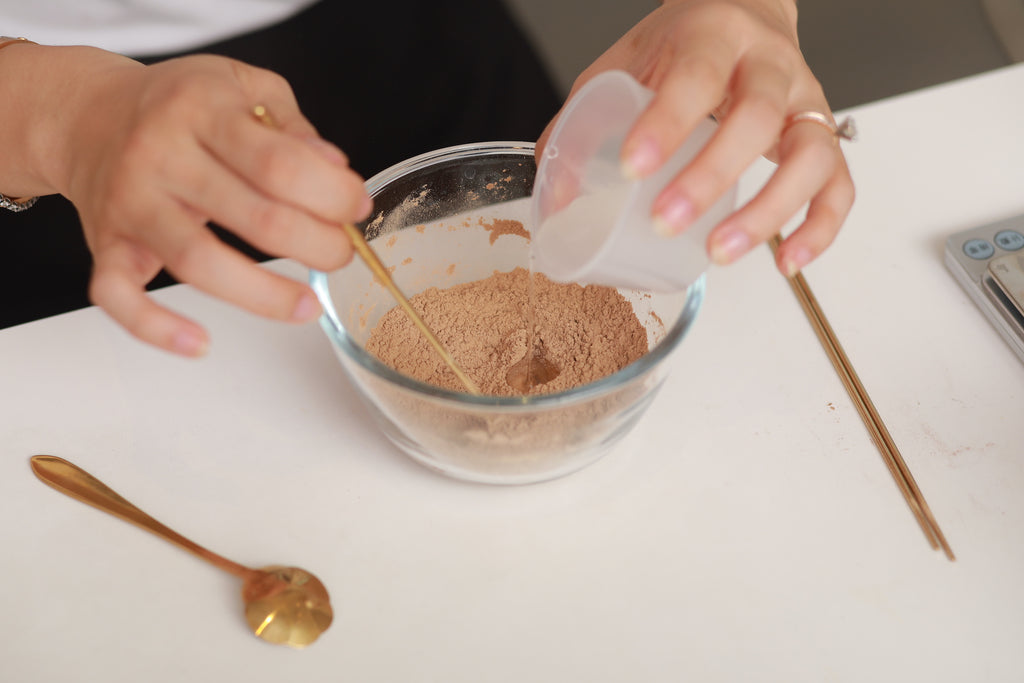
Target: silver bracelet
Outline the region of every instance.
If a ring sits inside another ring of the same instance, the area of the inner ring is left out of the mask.
[[[32,207],[37,201],[39,197],[17,198],[10,198],[0,193],[0,208],[6,209],[13,212],[18,212],[26,210]]]

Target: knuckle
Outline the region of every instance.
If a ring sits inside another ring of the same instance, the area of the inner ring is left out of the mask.
[[[774,129],[778,128],[785,116],[785,103],[782,99],[764,91],[753,91],[746,95],[737,107],[742,107],[748,116],[757,121],[771,122]]]
[[[189,240],[180,245],[164,257],[165,266],[179,279],[185,281],[193,280],[196,276],[204,274],[204,267],[207,252],[205,240]]]
[[[740,5],[729,2],[725,3],[711,3],[698,6],[694,11],[694,18],[724,35],[743,35],[750,31],[754,23],[754,19],[748,10]]]
[[[249,222],[243,233],[248,240],[265,251],[277,256],[294,258],[313,268],[328,271],[344,266],[351,258],[351,246],[343,231],[336,225],[326,223],[279,203],[266,201],[258,203],[249,213]]]
[[[300,170],[297,162],[294,156],[286,152],[281,146],[273,144],[267,144],[254,152],[253,171],[267,186],[274,188],[287,188],[292,178],[296,177]]]
[[[349,264],[353,260],[354,254],[354,249],[350,241],[347,238],[342,241],[342,246],[335,253],[337,267],[343,267]]]
[[[161,315],[158,310],[147,306],[139,306],[133,312],[130,318],[124,321],[123,325],[132,335],[141,340],[149,342],[154,342],[155,332],[160,326],[160,321]]]
[[[680,76],[700,87],[711,89],[721,87],[728,79],[728,74],[723,73],[720,66],[711,60],[699,55],[692,55],[684,58],[678,68]]]
[[[350,241],[340,230],[334,229],[331,241],[330,248],[322,249],[315,253],[309,265],[323,271],[330,271],[345,266],[351,261],[353,254],[353,248]]]
[[[248,213],[246,231],[251,238],[260,242],[266,246],[276,245],[286,238],[290,231],[293,216],[291,210],[277,202],[267,201],[258,201]]]
[[[113,272],[106,269],[97,269],[89,281],[88,294],[90,302],[111,316],[115,321],[136,338],[147,340],[151,337],[150,331],[158,325],[159,314],[149,306],[144,305],[144,294],[141,290],[136,294],[143,299],[143,306],[124,290],[129,285]]]
[[[828,245],[837,233],[841,224],[845,218],[846,212],[835,205],[827,203],[821,205],[815,213],[818,224],[827,227],[827,230],[822,231],[822,235],[826,238]]]
[[[684,193],[691,198],[700,214],[711,207],[714,201],[728,186],[732,181],[728,170],[714,161],[706,161],[697,168],[693,169],[693,175],[682,180],[686,187]]]
[[[704,25],[720,26],[724,26],[723,22],[730,21],[737,21],[736,17],[742,12],[732,10],[739,10],[728,3],[697,3],[689,12],[690,21],[698,22]],[[684,24],[687,22],[680,22]]]
[[[87,293],[89,301],[93,304],[101,308],[106,309],[112,295],[115,282],[107,273],[104,269],[96,269],[89,281]]]
[[[836,191],[836,201],[838,206],[842,207],[844,217],[853,205],[856,198],[856,189],[851,179],[847,178],[844,182],[840,183]]]
[[[292,93],[292,87],[286,78],[278,73],[269,69],[255,66],[236,60],[231,60],[229,64],[235,80],[240,83],[248,90],[257,92],[266,91],[277,93]]]
[[[819,170],[822,177],[827,178],[832,176],[838,164],[839,154],[834,140],[823,135],[816,135],[813,139],[802,145],[794,151],[794,160],[798,163],[813,167]]]
[[[815,204],[813,214],[813,223],[816,228],[814,233],[822,251],[832,243],[838,234],[849,212],[850,205],[833,201],[824,201]]]
[[[291,94],[292,90],[291,85],[285,77],[273,71],[261,68],[256,70],[256,74],[262,86],[271,91]]]
[[[716,12],[715,21],[724,28],[733,30],[744,29],[750,26],[752,22],[752,18],[749,10],[737,4],[729,3],[720,4],[714,5],[710,10]]]
[[[295,308],[296,302],[300,299],[303,289],[299,283],[286,278],[270,277],[261,277],[252,281],[252,286],[239,302],[241,306],[255,314],[272,319],[286,320],[290,318]]]

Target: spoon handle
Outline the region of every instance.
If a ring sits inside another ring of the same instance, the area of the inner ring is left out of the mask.
[[[67,460],[51,455],[35,455],[30,458],[32,470],[41,481],[70,497],[131,523],[192,553],[218,567],[240,578],[249,578],[255,571],[210,551],[164,525],[138,508],[90,474]]]

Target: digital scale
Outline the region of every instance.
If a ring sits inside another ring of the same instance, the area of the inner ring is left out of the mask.
[[[954,234],[946,241],[945,258],[947,266],[975,303],[1024,362],[1024,214]]]

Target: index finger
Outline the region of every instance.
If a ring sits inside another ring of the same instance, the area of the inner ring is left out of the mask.
[[[679,145],[683,143],[701,121],[724,100],[736,64],[740,56],[738,46],[734,46],[726,39],[712,39],[694,36],[667,68],[651,102],[637,120],[624,141],[621,155],[625,172],[631,177],[644,177],[656,171]]]
[[[363,178],[349,167],[347,158],[339,149],[318,136],[286,107],[284,117],[266,105],[272,117],[282,116],[278,125],[271,127],[259,121],[252,110],[241,110],[231,116],[219,117],[208,135],[204,136],[203,143],[214,156],[259,191],[271,197],[309,212],[323,220],[336,223],[357,221],[369,214],[370,204]]]

